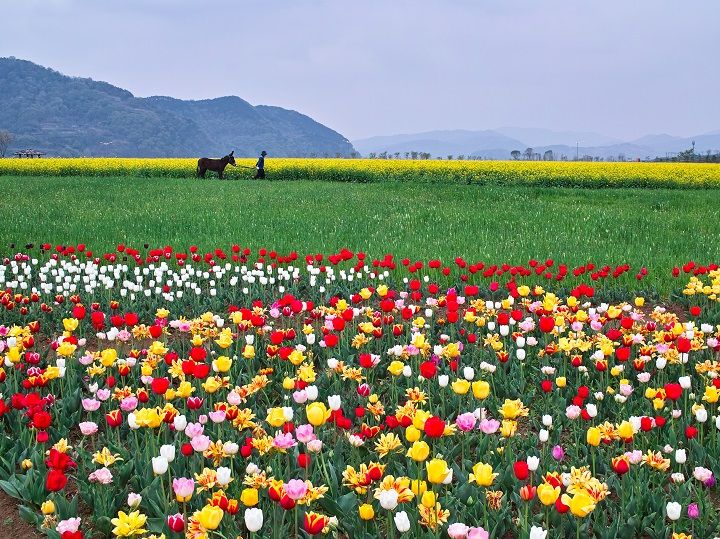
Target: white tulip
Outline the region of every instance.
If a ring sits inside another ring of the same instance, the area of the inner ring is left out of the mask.
[[[310,401],[315,401],[318,397],[318,390],[316,386],[312,385],[305,387],[305,391]]]
[[[252,533],[259,531],[263,525],[263,513],[261,509],[257,508],[246,508],[244,515],[244,520],[246,528]]]
[[[537,469],[539,465],[540,459],[536,456],[528,456],[526,460],[528,467],[530,471],[535,472]]]
[[[336,411],[340,409],[341,405],[341,397],[338,395],[332,395],[328,397],[328,403],[331,410]]]
[[[410,522],[407,514],[404,510],[395,514],[394,517],[395,526],[400,533],[404,533],[410,530]]]
[[[531,530],[530,531],[529,539],[546,539],[548,532],[541,527],[536,526],[532,526]]]
[[[384,509],[392,511],[397,507],[398,503],[398,492],[393,489],[388,490],[384,490],[380,492],[380,496],[379,498],[380,504]]]
[[[675,453],[675,459],[678,464],[683,464],[687,461],[687,457],[685,449],[677,449]]]
[[[174,418],[173,423],[176,432],[183,432],[185,429],[187,425],[187,421],[186,416],[182,415],[179,415]]]
[[[216,471],[217,482],[220,486],[225,487],[231,482],[231,472],[230,468],[224,467],[219,467]]]
[[[444,388],[449,384],[449,376],[447,375],[441,375],[438,378],[439,387]]]
[[[164,457],[168,462],[173,462],[175,458],[175,454],[176,454],[174,445],[166,444],[160,447],[160,455]]]
[[[152,457],[152,468],[155,475],[162,475],[166,473],[168,469],[169,464],[166,458],[162,456]]]
[[[682,507],[679,503],[675,502],[668,502],[666,506],[667,517],[671,520],[674,521],[678,520],[681,517]]]

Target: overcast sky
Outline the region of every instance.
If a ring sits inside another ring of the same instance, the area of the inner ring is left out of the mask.
[[[68,74],[107,81],[141,96],[168,95],[183,98],[204,98],[235,94],[255,104],[269,104],[296,109],[352,138],[452,128],[477,129],[512,126],[591,131],[627,139],[654,132],[688,136],[720,129],[720,0],[247,0],[0,0],[0,55],[24,58]]]

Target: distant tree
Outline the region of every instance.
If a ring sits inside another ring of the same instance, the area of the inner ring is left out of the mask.
[[[524,154],[523,154],[526,160],[531,160],[533,156],[534,151],[532,147],[531,149],[530,147],[525,150]]]
[[[401,152],[396,152],[392,155],[394,155],[395,159],[399,159],[401,154],[399,153]]]
[[[546,150],[543,155],[543,160],[546,161],[554,161],[554,155],[552,150]]]
[[[410,152],[411,158],[412,160],[416,160],[418,157],[418,152],[416,151],[412,151]]]
[[[388,154],[387,151],[383,151],[377,156],[381,159],[386,159],[388,158]]]
[[[464,160],[465,158],[466,157],[462,154],[461,154],[457,156],[457,159],[460,160]]]
[[[405,153],[404,151],[404,157],[405,159],[409,159],[410,155],[410,152],[406,151]]]
[[[375,152],[370,152],[368,155],[369,159],[373,159],[377,158],[377,153]]]
[[[428,152],[421,152],[420,154],[420,158],[424,160],[428,160],[432,157],[430,153]]]
[[[453,159],[453,155],[451,154],[447,156],[448,161],[449,160],[452,160]]]
[[[626,157],[624,153],[620,153],[619,155],[618,153],[618,161],[622,162],[626,161]]]
[[[335,157],[339,159],[340,157],[341,159],[342,155],[340,152],[336,152]]]
[[[11,133],[7,131],[3,130],[4,131],[0,131],[0,158],[4,158],[7,150],[9,146],[13,139]]]
[[[520,158],[522,154],[521,152],[517,150],[513,150],[512,152],[511,150],[511,157],[515,160],[521,159]]]

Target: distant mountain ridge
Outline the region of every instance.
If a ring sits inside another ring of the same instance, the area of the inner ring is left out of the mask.
[[[263,105],[255,106],[238,97],[230,96],[204,100],[188,101],[162,96],[138,98],[130,92],[107,83],[84,78],[70,77],[28,61],[11,58],[0,58],[0,128],[10,131],[14,138],[11,148],[35,148],[50,155],[71,156],[133,156],[142,157],[221,156],[233,150],[237,156],[254,156],[264,149],[274,156],[350,156],[354,151],[352,144],[339,133],[296,111]]]
[[[604,158],[617,158],[621,155],[628,159],[664,157],[669,153],[675,153],[690,149],[694,140],[696,152],[705,153],[708,149],[714,153],[720,151],[720,131],[715,131],[692,137],[677,137],[665,134],[649,135],[630,141],[625,141],[590,132],[555,131],[538,128],[503,127],[498,129],[477,131],[463,130],[439,130],[419,133],[372,137],[353,141],[354,147],[364,156],[386,152],[390,154],[412,152],[426,152],[436,157],[454,156],[479,157],[487,159],[510,159],[512,150],[523,152],[528,148],[542,155],[548,150],[552,151],[556,159],[564,155],[571,159],[578,153],[581,158],[585,155]]]

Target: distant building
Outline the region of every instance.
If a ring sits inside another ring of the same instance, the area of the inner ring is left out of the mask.
[[[30,149],[21,150],[13,153],[17,158],[39,158],[47,154],[36,150]]]

